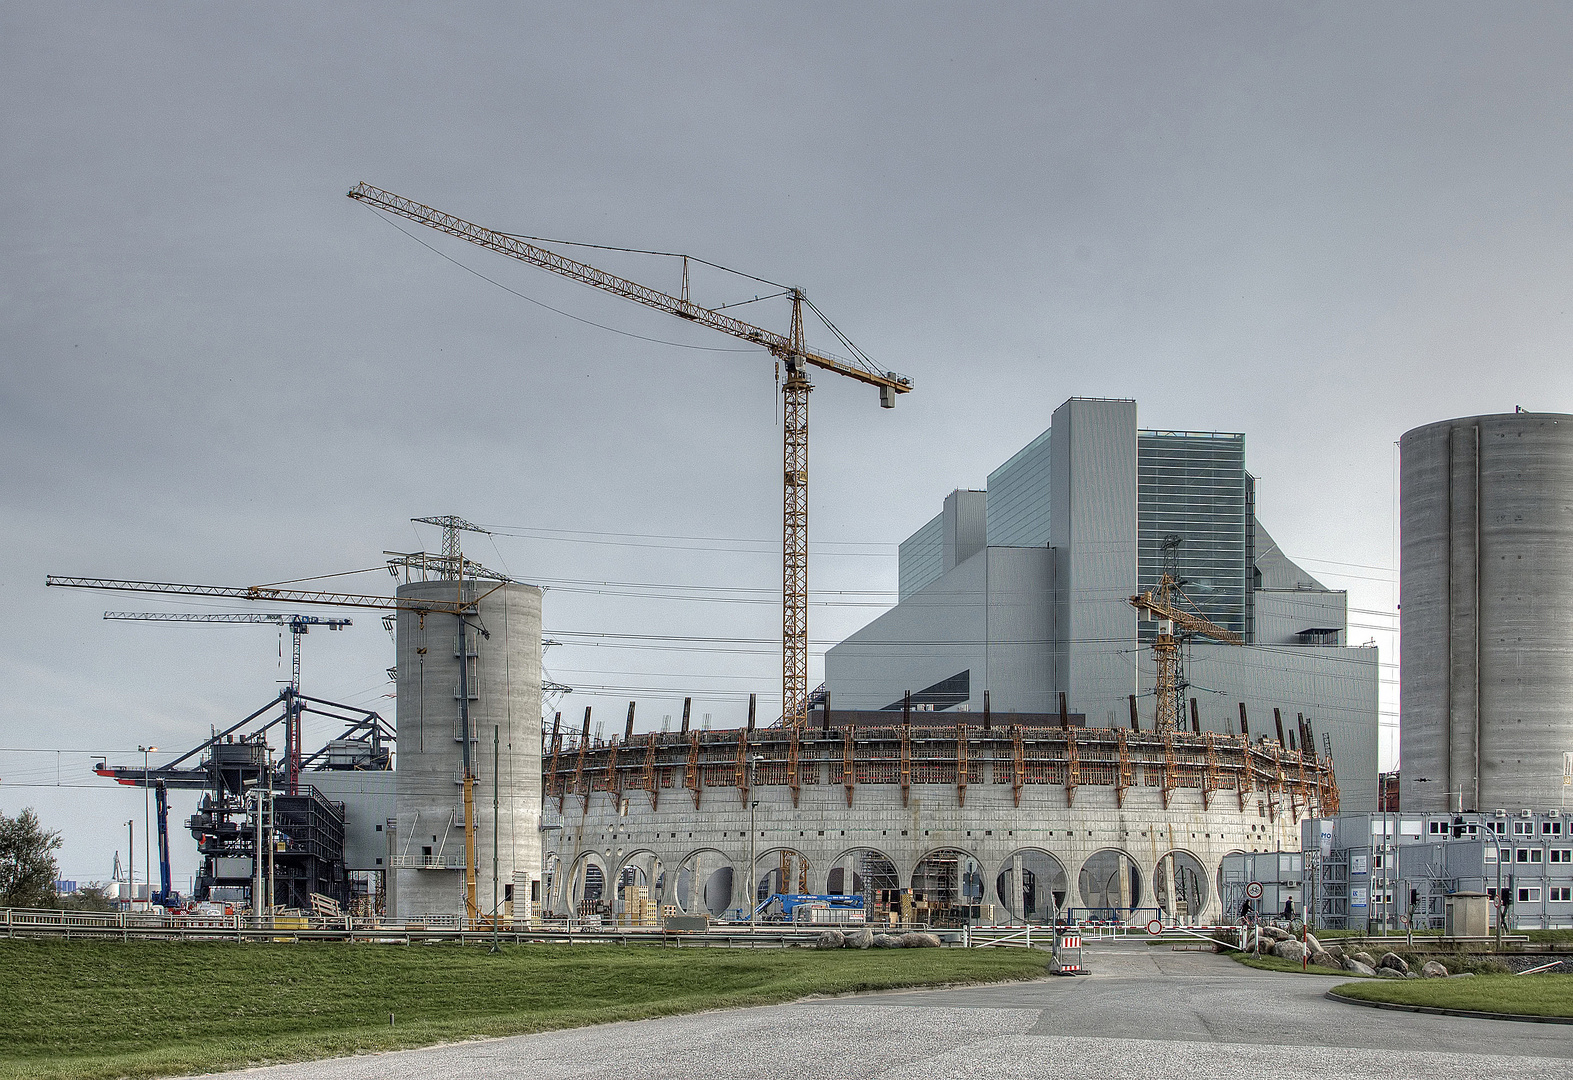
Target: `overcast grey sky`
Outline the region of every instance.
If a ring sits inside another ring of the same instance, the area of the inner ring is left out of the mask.
[[[896,543],[1039,432],[1066,396],[1137,397],[1143,426],[1245,432],[1263,520],[1283,546],[1360,608],[1351,638],[1393,645],[1396,438],[1408,427],[1458,414],[1573,407],[1567,355],[1573,10],[1568,5],[1427,3],[108,5],[0,2],[0,297],[0,518],[9,555],[0,566],[0,810],[32,805],[67,837],[61,865],[69,877],[104,878],[143,797],[90,779],[84,753],[186,747],[274,696],[284,669],[273,630],[104,624],[102,610],[151,610],[148,600],[43,589],[46,572],[246,585],[374,566],[384,550],[437,542],[407,519],[454,512],[507,533],[469,548],[522,579],[706,586],[705,602],[633,597],[626,588],[547,592],[548,630],[772,639],[779,631],[779,434],[773,363],[761,353],[453,240],[404,235],[343,193],[362,179],[495,228],[597,243],[686,252],[803,288],[869,355],[917,382],[895,411],[878,410],[873,390],[822,375],[813,398],[812,583],[828,593],[811,610],[814,640],[835,641],[893,601]],[[719,726],[740,719],[748,690],[778,709],[778,651],[744,640],[715,652],[564,646],[546,657],[554,675],[616,725],[630,696],[653,725],[691,692]],[[393,713],[390,640],[368,611],[349,632],[306,639],[307,692]],[[599,253],[591,261],[675,290],[671,262]],[[698,274],[694,299],[712,305],[755,295],[744,281]],[[784,330],[785,308],[761,303],[742,316]],[[180,882],[195,865],[185,837],[175,843]]]

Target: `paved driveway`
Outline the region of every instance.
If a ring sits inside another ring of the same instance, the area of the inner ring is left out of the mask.
[[[428,1049],[255,1070],[245,1075],[276,1080],[343,1080],[382,1077],[428,1080],[431,1076],[729,1080],[871,1080],[875,1078],[1040,1078],[1047,1075],[1131,1080],[1234,1076],[1255,1080],[1343,1078],[1568,1077],[1573,1070],[1573,1026],[1473,1020],[1367,1009],[1328,1001],[1321,994],[1338,979],[1257,972],[1215,955],[1133,945],[1088,948],[1085,955],[1094,975],[988,988],[899,992],[611,1025]]]

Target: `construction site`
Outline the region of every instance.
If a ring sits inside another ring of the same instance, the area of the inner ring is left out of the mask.
[[[824,921],[934,927],[1071,922],[1197,924],[1223,919],[1223,860],[1237,854],[1298,849],[1303,822],[1364,800],[1375,776],[1375,650],[1346,647],[1345,601],[1286,560],[1254,517],[1254,480],[1244,469],[1244,436],[1138,431],[1133,401],[1071,399],[1055,412],[1052,427],[993,474],[987,491],[956,491],[937,518],[901,547],[902,602],[826,656],[826,683],[810,690],[808,623],[808,398],[813,370],[875,386],[882,408],[914,389],[913,380],[875,365],[792,287],[790,330],[771,332],[689,299],[687,257],[677,297],[362,183],[349,196],[381,211],[761,347],[783,370],[781,711],[730,730],[694,730],[686,699],[680,730],[636,730],[637,701],[630,701],[622,737],[608,740],[546,708],[542,665],[542,591],[467,557],[462,537],[487,530],[456,515],[412,519],[442,529],[441,551],[384,551],[394,595],[51,576],[50,586],[379,612],[394,644],[395,719],[303,694],[299,681],[301,639],[315,626],[337,631],[351,620],[291,614],[105,613],[125,621],[258,621],[291,631],[294,678],[275,700],[162,765],[100,762],[98,775],[158,794],[161,887],[148,899],[164,909],[291,917],[356,915],[395,924],[482,926],[592,925],[658,929],[672,919],[726,922]],[[169,792],[200,793],[195,813],[184,821],[203,859],[192,897],[177,896],[169,876]],[[806,346],[805,311],[819,315],[851,359]],[[302,718],[335,724],[333,738],[307,746]]]

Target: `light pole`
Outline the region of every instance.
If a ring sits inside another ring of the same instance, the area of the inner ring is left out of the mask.
[[[750,798],[749,811],[750,835],[749,856],[749,889],[748,893],[750,908],[749,924],[752,930],[757,928],[757,913],[759,904],[757,894],[757,868],[756,859],[757,833],[755,825],[757,804],[757,773],[758,755],[749,758],[749,792]]]
[[[126,869],[128,881],[127,904],[129,908],[134,902],[134,819],[129,819],[126,823],[128,831],[128,855]]]
[[[148,887],[150,903],[152,896],[151,884],[149,838],[151,839],[150,810],[149,762],[148,757],[149,753],[158,750],[156,746],[139,746],[138,750],[144,754],[144,765],[145,839],[144,843],[145,869],[144,877]]]

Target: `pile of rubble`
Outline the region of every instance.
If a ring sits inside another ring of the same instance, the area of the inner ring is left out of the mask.
[[[1371,953],[1334,945],[1323,946],[1315,936],[1306,931],[1303,941],[1279,927],[1260,926],[1251,931],[1242,931],[1238,943],[1229,943],[1240,950],[1267,953],[1295,963],[1307,962],[1320,967],[1338,969],[1366,977],[1395,978],[1426,978],[1449,977],[1450,973],[1445,965],[1434,960],[1426,962],[1418,972],[1412,971],[1409,963],[1394,952],[1386,952],[1379,958],[1373,957]]]
[[[941,941],[935,934],[924,932],[911,932],[899,934],[877,933],[867,927],[845,932],[833,929],[826,930],[820,934],[816,942],[817,949],[855,948],[859,949],[878,948],[929,948],[941,946]]]

